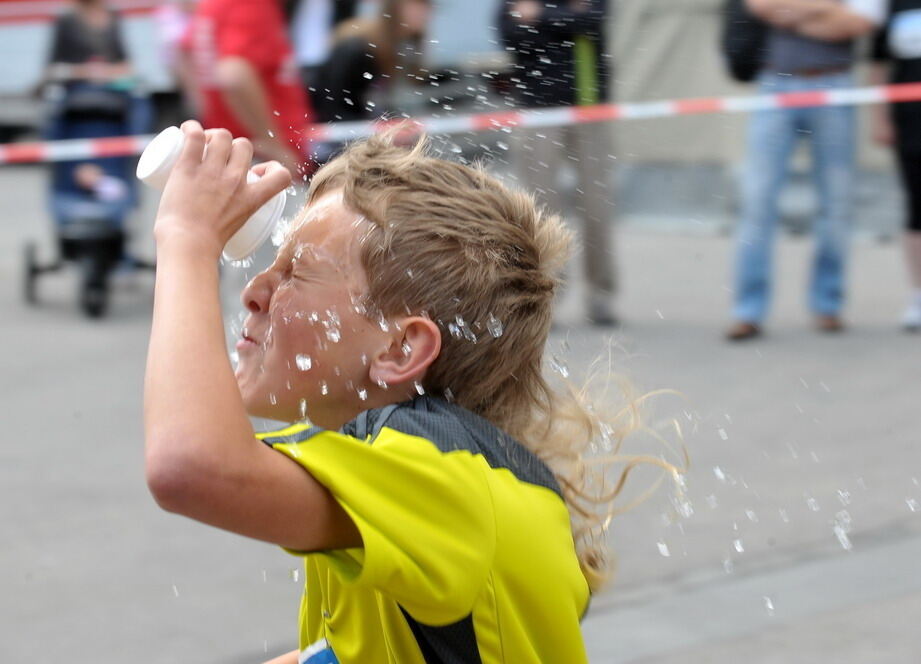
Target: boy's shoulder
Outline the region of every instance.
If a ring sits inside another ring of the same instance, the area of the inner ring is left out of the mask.
[[[365,411],[342,427],[341,432],[353,437],[373,442],[384,428],[427,440],[443,453],[466,451],[483,457],[492,469],[509,469],[519,480],[542,486],[562,495],[553,473],[533,452],[491,422],[462,407],[439,398],[423,395],[407,401]]]
[[[562,498],[562,491],[550,468],[526,447],[491,422],[462,407],[439,398],[423,395],[410,400],[364,411],[343,426],[338,432],[372,445],[384,429],[428,441],[444,454],[460,451],[482,456],[492,470],[507,469],[520,481],[550,489]],[[312,438],[326,430],[307,423],[297,423],[279,430],[256,434],[268,446],[306,444]]]

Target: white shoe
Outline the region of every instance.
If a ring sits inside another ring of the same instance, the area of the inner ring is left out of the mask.
[[[903,315],[902,320],[902,325],[905,330],[913,332],[921,331],[921,301],[915,300],[908,306]]]

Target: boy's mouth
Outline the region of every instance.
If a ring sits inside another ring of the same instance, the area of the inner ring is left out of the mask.
[[[254,346],[258,346],[258,342],[250,336],[246,330],[244,330],[241,335],[241,337],[238,341],[236,345],[237,349],[239,350],[243,348]]]

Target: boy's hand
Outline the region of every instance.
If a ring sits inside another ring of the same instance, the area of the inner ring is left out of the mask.
[[[291,183],[291,173],[275,161],[257,166],[255,172],[262,177],[259,181],[247,184],[246,179],[253,154],[253,147],[249,140],[241,138],[233,139],[228,131],[221,129],[204,131],[197,121],[187,121],[182,126],[186,141],[181,154],[170,175],[161,200],[154,228],[154,234],[159,248],[178,242],[190,245],[198,251],[205,252],[216,260],[228,240],[259,207]]]

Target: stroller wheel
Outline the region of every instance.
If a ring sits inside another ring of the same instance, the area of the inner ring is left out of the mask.
[[[99,318],[103,316],[107,307],[107,294],[104,288],[95,286],[84,288],[81,297],[81,305],[86,315],[92,318]]]
[[[40,271],[37,262],[37,248],[34,242],[29,242],[24,246],[23,253],[23,293],[25,302],[30,305],[37,305],[37,276]]]
[[[108,265],[97,256],[91,254],[83,257],[81,261],[81,269],[82,273],[80,299],[81,307],[86,315],[92,318],[99,318],[106,312],[108,301],[108,293],[107,280]]]

